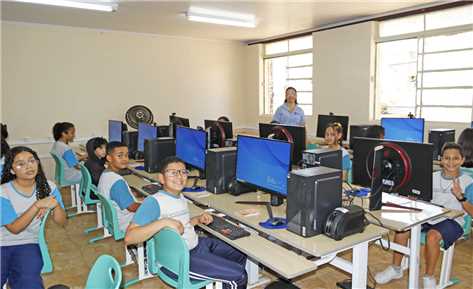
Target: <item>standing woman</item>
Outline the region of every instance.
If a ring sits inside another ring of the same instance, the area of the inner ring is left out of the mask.
[[[273,117],[272,122],[281,124],[286,125],[305,126],[304,111],[297,104],[297,90],[293,87],[288,87],[285,92],[285,103],[278,107]]]
[[[1,139],[0,158],[0,176],[1,176],[3,169],[5,157],[6,153],[8,152],[10,148],[6,140],[8,138],[8,134],[7,125],[5,124],[1,124],[0,122],[1,132]]]
[[[75,137],[75,128],[73,124],[68,122],[57,122],[53,127],[53,135],[55,142],[51,150],[51,153],[64,160],[66,164],[64,167],[64,178],[68,181],[75,183],[81,181],[81,174],[78,160],[75,153],[69,145],[69,143],[73,141]]]
[[[60,194],[54,183],[47,180],[36,152],[26,147],[14,147],[6,155],[4,169],[1,180],[0,194],[1,216],[0,241],[1,257],[1,289],[6,282],[11,289],[44,289],[41,273],[43,265],[42,257],[38,242],[38,238],[41,219],[49,209],[55,223],[64,226],[66,222],[66,215]]]

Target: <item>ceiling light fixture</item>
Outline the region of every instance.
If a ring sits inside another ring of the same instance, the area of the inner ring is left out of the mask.
[[[77,8],[84,9],[101,11],[108,12],[112,12],[116,10],[118,6],[118,4],[105,1],[103,4],[98,4],[96,0],[94,3],[90,2],[79,1],[63,0],[15,0],[15,2],[20,2],[38,4],[57,6],[73,8]]]
[[[192,21],[209,23],[234,26],[250,28],[256,28],[256,19],[255,15],[238,13],[226,11],[209,9],[197,7],[190,7],[186,13],[186,16],[188,20]]]

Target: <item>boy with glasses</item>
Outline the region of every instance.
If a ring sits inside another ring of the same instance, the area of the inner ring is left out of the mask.
[[[162,162],[158,176],[158,180],[163,186],[163,190],[153,195],[147,197],[136,213],[127,231],[125,238],[126,245],[136,244],[148,240],[166,226],[174,229],[181,234],[190,251],[190,278],[216,280],[222,282],[225,288],[246,289],[247,275],[245,270],[246,256],[218,239],[202,237],[198,237],[193,226],[200,224],[210,224],[213,220],[212,215],[205,213],[191,218],[188,207],[187,201],[181,192],[186,184],[189,173],[182,161],[176,157],[168,157]],[[176,279],[176,275],[169,271],[166,273],[171,277]]]

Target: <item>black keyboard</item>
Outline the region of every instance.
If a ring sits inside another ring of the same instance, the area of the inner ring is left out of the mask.
[[[218,232],[228,238],[232,240],[235,240],[243,237],[250,236],[250,233],[244,229],[227,221],[227,220],[221,217],[214,215],[212,215],[213,219],[213,222],[208,225],[207,226],[213,230]]]
[[[118,173],[120,176],[124,176],[131,175],[132,173],[132,171],[130,169],[126,168],[127,169],[123,169],[118,172]]]
[[[150,184],[142,186],[142,190],[151,195],[152,195],[160,191],[162,188],[160,184]]]

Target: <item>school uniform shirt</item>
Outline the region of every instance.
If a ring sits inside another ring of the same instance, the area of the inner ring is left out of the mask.
[[[290,125],[303,126],[305,122],[304,117],[304,111],[297,104],[293,112],[290,112],[287,103],[284,103],[284,104],[278,107],[274,115],[272,120],[284,125]]]
[[[140,226],[144,226],[162,218],[171,218],[180,221],[184,227],[184,232],[182,236],[186,243],[190,251],[198,245],[198,237],[195,232],[194,227],[190,222],[191,220],[187,201],[182,194],[176,196],[170,193],[163,191],[161,191],[153,195],[147,197],[137,211],[132,222]]]
[[[462,205],[451,191],[453,184],[453,180],[444,178],[441,173],[441,171],[433,173],[432,194],[432,198],[431,202],[434,204],[440,205],[446,208],[456,210],[463,211],[465,215],[466,213],[463,209]],[[461,187],[468,201],[473,203],[471,197],[473,194],[473,179],[469,176],[465,174],[461,174],[459,178],[460,187]],[[464,217],[462,216],[455,219],[455,221],[459,223],[462,228],[464,224]],[[440,218],[429,222],[431,224],[436,224],[446,219],[444,218]]]
[[[3,174],[4,160],[5,160],[4,157],[1,157],[0,160],[0,179]]]
[[[99,193],[110,200],[117,213],[117,216],[120,230],[125,231],[133,217],[134,213],[127,210],[128,207],[136,201],[127,183],[123,177],[118,174],[114,172],[109,170],[105,170],[102,174],[99,180],[98,187]]]
[[[80,181],[81,177],[81,172],[74,167],[79,163],[73,150],[65,143],[61,141],[56,141],[53,146],[50,152],[61,158],[66,162],[66,166],[64,166],[64,178],[69,181]]]
[[[349,171],[352,167],[352,162],[350,158],[350,156],[348,152],[345,148],[341,147],[342,153],[342,170],[344,170]]]
[[[0,189],[1,217],[0,240],[0,246],[8,246],[30,244],[38,244],[38,237],[41,220],[35,217],[27,227],[23,231],[16,235],[10,232],[5,226],[12,223],[34,204],[37,200],[36,195],[36,189],[30,197],[17,190],[14,186],[12,181],[1,185]],[[54,183],[50,181],[48,181],[51,191],[50,195],[54,196],[59,205],[64,208],[60,192],[59,191]]]

